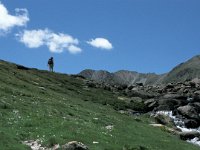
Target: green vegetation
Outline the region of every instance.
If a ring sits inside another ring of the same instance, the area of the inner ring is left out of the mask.
[[[186,142],[182,141],[177,137],[161,130],[148,125],[148,118],[143,116],[136,119],[132,116],[118,113],[114,108],[119,105],[119,109],[128,103],[118,100],[118,96],[108,91],[85,87],[84,80],[62,74],[52,73],[45,71],[40,71],[35,69],[27,70],[25,68],[17,69],[16,65],[7,63],[0,61],[0,150],[20,150],[31,149],[20,143],[23,141],[40,139],[45,146],[51,146],[57,143],[61,145],[74,140],[82,142],[92,150],[173,150],[197,150],[200,148]],[[109,126],[112,128],[105,128]]]

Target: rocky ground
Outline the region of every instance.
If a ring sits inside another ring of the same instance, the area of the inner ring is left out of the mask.
[[[200,79],[195,78],[195,79],[183,82],[171,83],[164,85],[145,85],[145,86],[141,83],[134,85],[129,86],[125,85],[110,85],[106,83],[98,83],[94,81],[88,80],[85,81],[85,85],[89,87],[98,88],[102,88],[106,90],[112,91],[114,93],[127,97],[127,100],[131,101],[130,105],[134,104],[135,101],[141,103],[139,106],[143,106],[142,109],[133,110],[127,109],[130,113],[148,113],[155,114],[160,111],[168,112],[172,112],[171,116],[173,116],[182,121],[176,122],[176,126],[183,127],[189,129],[197,129],[196,131],[199,132],[198,128],[200,127]],[[200,133],[193,132],[191,133],[180,133],[180,137],[185,140],[191,139],[195,137],[200,137]],[[163,120],[163,114],[156,115],[156,119],[157,123],[160,123],[164,125],[169,124],[170,120],[166,121],[165,116]],[[123,109],[119,111],[124,111]],[[124,100],[123,98],[120,99]]]

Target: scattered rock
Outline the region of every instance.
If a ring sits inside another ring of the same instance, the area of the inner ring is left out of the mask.
[[[113,125],[109,125],[105,127],[106,129],[111,131],[112,129],[113,131],[114,126]]]
[[[24,144],[30,147],[31,149],[32,150],[57,150],[61,147],[59,146],[61,145],[57,144],[50,148],[44,147],[41,146],[41,141],[37,139],[38,140],[30,140],[22,142]]]
[[[74,141],[70,141],[72,142],[69,142],[66,144],[62,146],[62,150],[89,150],[87,146],[80,142]]]

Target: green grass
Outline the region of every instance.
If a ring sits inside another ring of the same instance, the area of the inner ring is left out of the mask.
[[[33,140],[40,139],[43,145],[48,146],[58,143],[61,145],[74,140],[79,141],[87,145],[92,150],[123,150],[132,150],[196,150],[200,148],[181,140],[176,136],[172,135],[160,129],[155,128],[148,125],[148,118],[142,116],[138,119],[133,118],[135,117],[118,113],[115,109],[119,109],[128,107],[126,102],[123,102],[117,98],[118,96],[108,91],[90,88],[86,88],[82,79],[78,79],[62,74],[50,73],[46,71],[30,70],[18,70],[15,65],[6,63],[0,61],[0,150],[22,150],[31,149],[20,143],[25,140]],[[113,129],[109,130],[104,127],[109,125],[113,125]],[[92,144],[95,140],[99,144]]]

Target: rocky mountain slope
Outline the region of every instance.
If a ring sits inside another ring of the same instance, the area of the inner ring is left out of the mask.
[[[160,75],[159,75],[152,73],[145,74],[132,71],[129,71],[123,70],[112,73],[105,71],[99,70],[101,71],[89,70],[89,69],[81,71],[79,74],[88,79],[90,79],[94,80],[98,82],[105,82],[111,84],[120,84],[133,85],[137,83],[142,83],[147,85],[151,85],[167,83],[174,82],[181,82],[186,80],[190,80],[195,78],[200,77],[200,56],[198,55],[183,63],[177,66],[168,73]]]
[[[23,66],[10,63],[4,61],[0,61],[0,149],[4,150],[19,149],[19,150],[32,149],[38,150],[42,147],[47,150],[48,148],[55,149],[60,148],[64,150],[75,149],[74,145],[85,149],[98,150],[108,149],[123,150],[137,149],[154,150],[170,150],[174,149],[189,150],[196,150],[200,148],[179,139],[177,135],[171,134],[162,129],[158,129],[149,125],[155,120],[149,117],[149,113],[138,116],[138,113],[146,112],[150,112],[159,108],[160,103],[157,98],[161,97],[160,92],[163,93],[155,87],[151,89],[145,86],[137,85],[137,87],[129,87],[96,83],[76,75],[70,75],[49,72],[35,69],[31,69]],[[170,89],[170,85],[164,90],[168,91],[176,88]],[[173,96],[176,101],[181,98]],[[180,106],[189,105],[186,103],[182,103]],[[187,84],[185,88],[189,88]],[[191,118],[195,121],[197,119]]]
[[[162,82],[164,83],[175,82],[182,82],[187,80],[191,80],[195,78],[200,78],[200,55],[198,55],[185,62],[180,64],[180,65],[177,66],[169,72],[163,80]]]
[[[93,80],[99,82],[103,82],[108,83],[114,85],[114,84],[118,84],[123,85],[123,84],[128,85],[132,85],[138,83],[148,84],[152,85],[153,84],[160,83],[160,81],[165,75],[166,74],[161,75],[153,74],[155,73],[144,74],[132,71],[122,70],[118,71],[114,73],[110,73],[110,72],[103,70],[99,70],[97,71],[88,69],[82,71],[78,74],[88,79]]]

